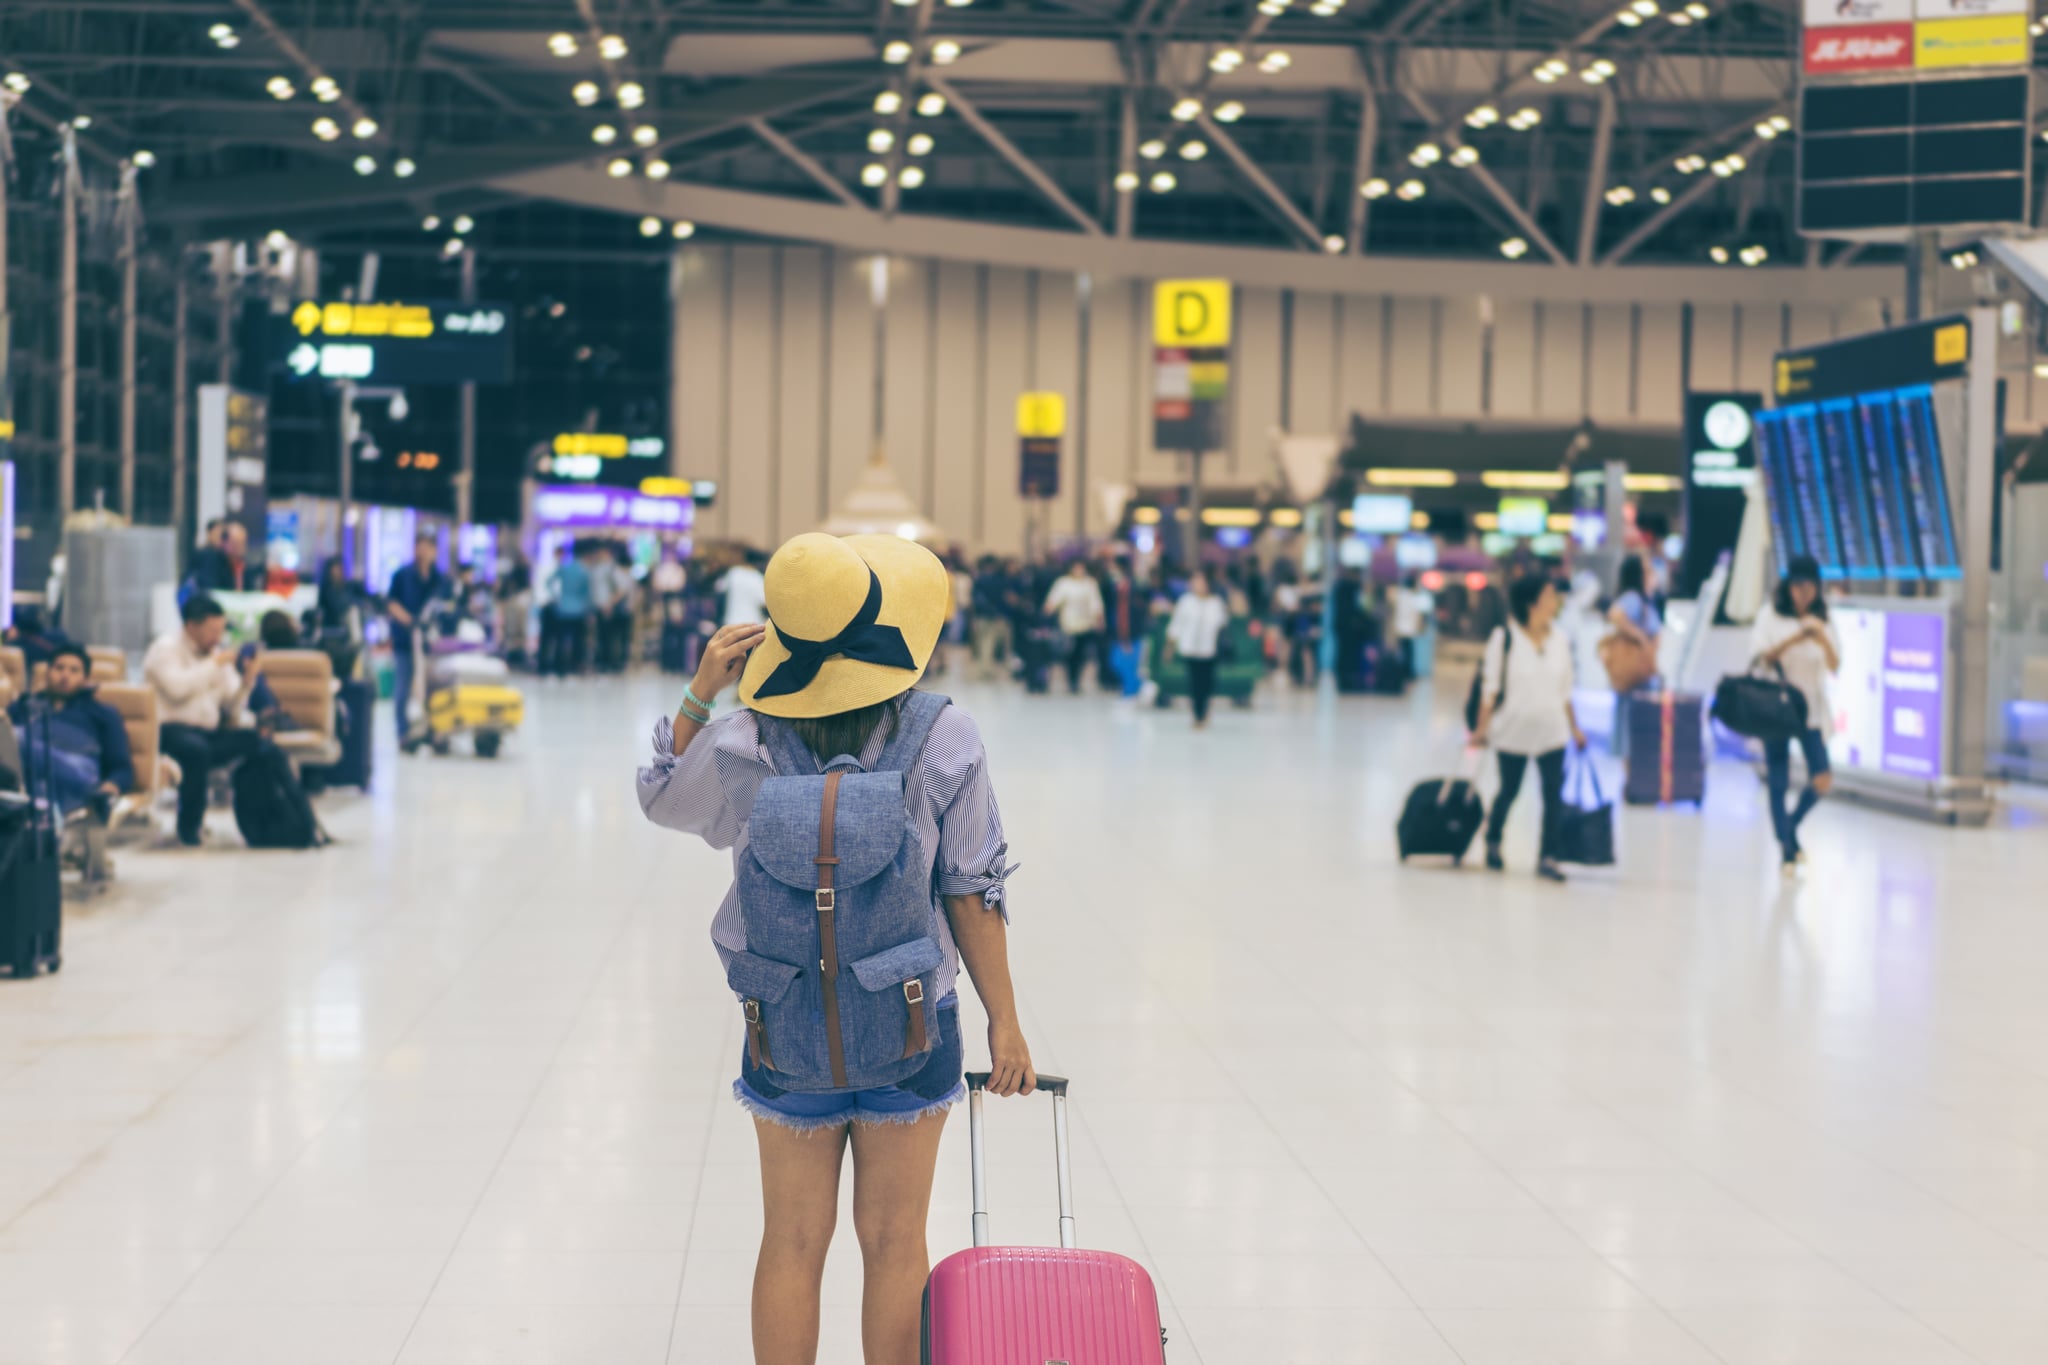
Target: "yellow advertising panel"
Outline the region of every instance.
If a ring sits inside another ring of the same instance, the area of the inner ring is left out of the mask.
[[[1040,391],[1023,393],[1019,397],[1017,407],[1017,435],[1026,438],[1056,439],[1063,436],[1066,422],[1065,400],[1063,394],[1056,392]]]
[[[1920,68],[1945,68],[2025,65],[2029,58],[2028,14],[2015,13],[1919,22],[1915,27],[1915,67]]]
[[[1164,280],[1155,285],[1155,344],[1161,347],[1197,349],[1228,346],[1231,334],[1231,283],[1223,280]]]

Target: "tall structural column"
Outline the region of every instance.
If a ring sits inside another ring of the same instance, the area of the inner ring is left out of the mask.
[[[58,395],[59,458],[57,500],[57,532],[61,543],[62,527],[76,506],[77,414],[77,292],[78,256],[77,216],[80,185],[75,131],[68,125],[63,130],[60,209],[61,217],[59,276]]]
[[[123,161],[121,168],[119,208],[121,239],[121,323],[119,393],[119,507],[132,523],[137,520],[135,498],[136,483],[138,218],[139,214],[136,181],[137,169],[131,161]]]
[[[16,96],[0,87],[0,458],[8,458],[12,436],[11,325],[7,273],[9,256],[7,229],[8,183],[11,172],[11,137],[7,125]],[[0,602],[0,620],[9,618],[8,603]]]
[[[458,532],[473,521],[476,439],[476,386],[474,382],[465,382],[459,388],[459,471],[456,481],[455,509]],[[476,302],[475,252],[473,247],[465,247],[461,255],[460,299],[465,305]]]
[[[1073,424],[1075,459],[1074,481],[1075,535],[1087,536],[1089,456],[1090,383],[1093,297],[1091,273],[1083,271],[1077,275],[1077,343],[1078,361],[1075,412]]]
[[[170,524],[179,554],[192,541],[186,529],[189,399],[189,261],[182,251],[174,257],[174,313],[171,375],[170,494]]]

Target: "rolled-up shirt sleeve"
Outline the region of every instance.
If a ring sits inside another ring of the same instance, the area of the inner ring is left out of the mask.
[[[924,757],[939,830],[939,846],[934,872],[940,896],[981,896],[985,904],[1009,917],[1006,881],[1017,868],[1007,862],[1007,843],[978,727],[965,713],[950,707],[932,731]]]
[[[652,761],[637,771],[638,800],[647,819],[662,827],[700,836],[715,848],[730,848],[738,838],[741,824],[719,774],[721,752],[740,754],[757,746],[758,736],[749,713],[737,711],[718,718],[701,730],[679,755],[675,751],[672,719],[663,716],[654,727]]]

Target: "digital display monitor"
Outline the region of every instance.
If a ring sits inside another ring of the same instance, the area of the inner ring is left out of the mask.
[[[1890,392],[1860,396],[1856,401],[1860,427],[1863,476],[1871,495],[1872,532],[1889,577],[1905,581],[1919,580],[1924,572],[1912,545],[1912,520],[1899,450],[1897,396]]]
[[[1768,509],[1770,515],[1775,566],[1781,577],[1788,571],[1791,559],[1807,552],[1802,529],[1797,519],[1786,514],[1794,504],[1790,472],[1790,456],[1784,410],[1774,410],[1758,414],[1756,436],[1759,465],[1763,471]]]
[[[1840,581],[1846,574],[1824,469],[1815,405],[1803,404],[1786,409],[1785,427],[1791,494],[1788,516],[1799,523],[1806,552],[1817,561],[1823,581]]]
[[[1897,390],[1901,462],[1905,478],[1905,487],[1914,527],[1914,540],[1923,573],[1928,579],[1956,579],[1962,576],[1946,482],[1945,468],[1931,385],[1921,385]]]
[[[1825,478],[1839,527],[1845,574],[1849,580],[1875,580],[1885,578],[1885,568],[1873,529],[1868,485],[1864,478],[1856,433],[1857,425],[1854,399],[1836,399],[1819,404],[1818,421]]]
[[[1433,569],[1438,561],[1438,548],[1434,537],[1425,533],[1410,533],[1400,537],[1393,543],[1397,566],[1405,572]]]
[[[1408,495],[1377,493],[1356,495],[1352,505],[1353,531],[1360,534],[1395,535],[1405,533],[1410,529],[1413,510],[1412,500]]]
[[[1509,536],[1532,537],[1548,533],[1549,506],[1545,499],[1529,497],[1502,497],[1498,506],[1498,529],[1501,534]]]

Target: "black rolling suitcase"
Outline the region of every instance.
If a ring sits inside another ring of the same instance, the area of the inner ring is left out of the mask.
[[[670,674],[694,674],[697,661],[700,637],[688,621],[668,620],[662,624],[659,647],[659,659],[662,670]]]
[[[1629,805],[1703,803],[1706,774],[1706,721],[1704,701],[1699,695],[1666,691],[1634,694],[1627,709],[1628,747],[1623,798]]]
[[[341,684],[337,697],[342,723],[339,730],[340,756],[333,764],[305,770],[308,782],[323,788],[350,786],[367,791],[371,783],[373,749],[375,690],[373,683],[361,680],[348,680]]]
[[[30,760],[22,762],[19,791],[11,781],[0,787],[0,967],[18,980],[32,978],[44,970],[55,972],[61,967],[62,899],[58,832],[47,733],[47,715],[31,716],[30,727],[41,727],[40,741],[29,747]],[[0,727],[8,724],[0,715]]]
[[[1399,856],[1404,861],[1413,854],[1450,856],[1454,863],[1460,863],[1485,820],[1484,805],[1473,783],[1463,777],[1427,780],[1417,785],[1407,797],[1397,828]]]

